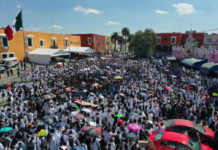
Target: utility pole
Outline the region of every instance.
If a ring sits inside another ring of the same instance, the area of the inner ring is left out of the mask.
[[[24,30],[23,17],[22,6],[21,9],[21,15],[22,21],[23,35],[24,46],[25,60],[24,70],[25,72],[25,83],[27,79],[27,57],[25,43],[25,37]]]
[[[70,45],[70,33],[68,37],[68,41],[69,53],[69,64],[71,62],[71,58]]]

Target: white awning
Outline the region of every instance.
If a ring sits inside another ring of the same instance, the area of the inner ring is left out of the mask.
[[[172,56],[165,58],[170,61],[176,60],[176,57],[175,56]]]
[[[63,50],[59,49],[48,49],[38,48],[40,49],[35,49],[35,50],[30,52],[27,54],[29,61],[34,63],[41,64],[49,64],[49,63],[51,59],[51,57],[55,57],[60,56],[69,55],[69,53]]]
[[[215,72],[218,71],[218,63],[212,62],[208,62],[210,63],[206,63],[201,66],[200,70],[205,73],[207,74],[211,72]]]
[[[207,62],[209,60],[204,59],[190,58],[186,58],[188,59],[184,59],[182,60],[182,64],[187,65],[185,66],[195,67],[199,67],[203,64]]]
[[[67,47],[65,50],[65,51],[75,53],[83,53],[88,54],[96,52],[96,51],[89,47]]]
[[[59,55],[57,56],[62,55],[69,55],[69,53],[63,50],[59,49],[49,49],[43,48],[40,48],[36,49],[28,53],[28,54],[35,55],[48,55],[52,57],[55,56]]]

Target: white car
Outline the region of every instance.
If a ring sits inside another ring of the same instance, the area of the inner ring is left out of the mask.
[[[10,57],[12,58],[8,58],[2,59],[1,64],[1,66],[3,66],[7,68],[13,67],[17,65],[18,65],[18,58],[16,57]]]
[[[7,70],[3,67],[0,67],[0,74],[4,73],[4,71]]]

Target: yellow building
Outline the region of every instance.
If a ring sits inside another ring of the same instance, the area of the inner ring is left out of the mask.
[[[32,51],[38,48],[49,48],[62,49],[66,49],[66,47],[70,45],[71,46],[80,47],[81,45],[81,40],[80,36],[69,35],[63,34],[55,34],[39,32],[35,32],[25,31],[24,33],[24,37],[23,39],[23,32],[19,31],[14,34],[14,38],[10,41],[7,40],[7,36],[4,33],[4,29],[0,29],[0,60],[5,58],[12,57],[18,57],[19,60],[23,60],[25,56],[24,49],[24,40],[25,37],[25,47],[27,52]]]
[[[113,44],[111,40],[111,37],[109,36],[105,36],[105,45],[106,51],[111,52],[112,49],[113,51],[112,47],[113,49]]]

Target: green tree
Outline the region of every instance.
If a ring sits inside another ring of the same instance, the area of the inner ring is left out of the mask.
[[[136,57],[150,57],[152,54],[156,46],[156,42],[157,38],[155,32],[151,29],[147,29],[143,32],[141,31],[137,31],[133,36],[130,43],[129,47],[130,51],[133,51]]]
[[[126,27],[124,27],[121,32],[122,32],[123,38],[124,36],[125,48],[125,53],[126,51],[126,43],[129,37],[130,33],[129,29]]]
[[[118,36],[118,32],[114,32],[111,37],[111,41],[113,42],[115,46],[114,47],[114,51],[116,51],[116,45],[118,40],[119,34]]]
[[[120,46],[120,50],[122,50],[123,42],[124,41],[122,36],[118,36],[118,43]]]
[[[198,39],[194,38],[193,37],[193,41],[195,46],[196,47],[200,48],[200,41]]]

